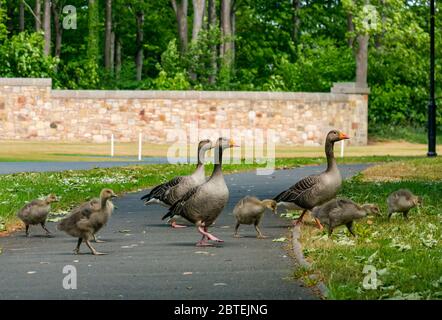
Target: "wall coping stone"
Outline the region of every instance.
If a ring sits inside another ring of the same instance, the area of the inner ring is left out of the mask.
[[[333,83],[333,85],[331,89],[331,93],[342,94],[363,94],[368,95],[370,92],[370,88],[366,85],[362,85],[355,82],[336,82],[338,83]]]
[[[50,78],[0,78],[0,86],[29,86],[48,87],[52,88],[52,79]]]

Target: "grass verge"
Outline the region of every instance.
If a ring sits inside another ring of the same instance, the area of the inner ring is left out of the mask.
[[[330,299],[442,299],[442,198],[442,158],[430,159],[423,158],[405,160],[376,166],[368,169],[358,176],[344,183],[341,195],[352,199],[360,203],[377,203],[384,215],[378,218],[366,218],[357,222],[355,228],[357,238],[351,237],[345,227],[337,230],[329,239],[325,231],[320,231],[311,225],[303,226],[301,241],[305,255],[312,264],[311,270],[296,271],[296,275],[304,279],[313,273],[318,273],[328,288]],[[424,205],[411,211],[409,221],[404,221],[401,215],[394,215],[389,223],[386,218],[386,196],[399,188],[406,188],[423,197]],[[365,279],[367,285],[363,285]]]

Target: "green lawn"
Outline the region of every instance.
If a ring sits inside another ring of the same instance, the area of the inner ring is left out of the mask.
[[[330,299],[442,299],[442,293],[442,166],[442,158],[430,159],[423,158],[384,164],[371,168],[344,184],[341,195],[352,199],[360,203],[377,203],[384,215],[378,218],[369,217],[355,223],[356,238],[351,237],[345,227],[337,230],[330,240],[324,231],[320,231],[309,224],[303,226],[301,239],[306,257],[312,262],[312,268],[308,270],[297,270],[296,275],[306,280],[311,273],[318,273],[328,288]],[[401,215],[394,215],[389,223],[386,218],[386,196],[399,188],[408,188],[416,194],[423,197],[424,205],[411,211],[409,221],[404,221]],[[368,265],[376,267],[378,282],[375,289],[365,289],[363,285],[365,274],[364,267]],[[396,173],[392,174],[392,168],[399,168],[399,172],[404,172],[405,179],[399,179]],[[384,171],[383,179],[377,182],[377,177]]]

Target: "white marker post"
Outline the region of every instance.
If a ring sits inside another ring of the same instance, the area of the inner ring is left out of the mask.
[[[341,144],[340,153],[341,158],[344,158],[344,144],[345,146],[344,141],[346,140],[341,140]]]
[[[139,136],[138,152],[138,161],[141,161],[142,159],[142,134],[140,131]]]
[[[112,134],[111,137],[111,157],[114,157],[114,134]]]

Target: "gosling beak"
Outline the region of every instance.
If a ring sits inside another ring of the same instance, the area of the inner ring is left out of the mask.
[[[112,198],[117,198],[117,195],[116,194],[112,194],[111,197]]]
[[[346,134],[342,132],[340,132],[339,135],[339,139],[342,140],[346,139],[350,139],[350,137]]]
[[[239,145],[235,144],[234,140],[232,139],[231,138],[229,143],[230,147],[241,147]]]

